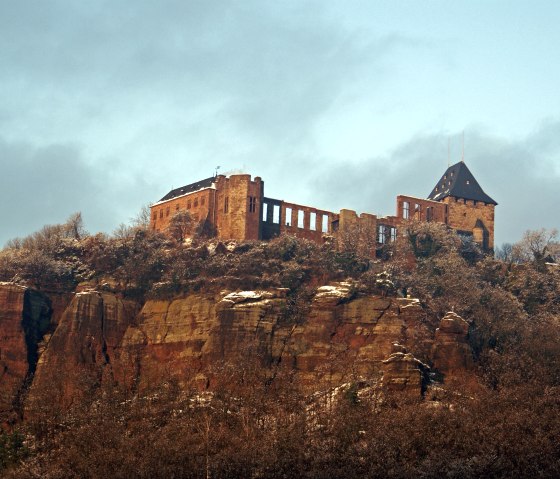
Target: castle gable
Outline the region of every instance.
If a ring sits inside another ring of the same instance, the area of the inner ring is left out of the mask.
[[[498,203],[485,193],[476,180],[464,162],[462,161],[449,167],[434,188],[428,197],[429,200],[440,201],[449,196],[496,205]]]

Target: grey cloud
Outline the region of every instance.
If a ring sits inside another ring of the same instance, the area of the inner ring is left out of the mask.
[[[2,173],[0,177],[0,189],[3,200],[0,204],[0,215],[2,219],[2,227],[0,231],[0,245],[4,244],[8,239],[28,234],[47,224],[61,223],[71,214],[77,211],[82,211],[87,228],[93,231],[113,229],[119,222],[127,221],[132,213],[139,210],[141,205],[147,202],[146,195],[154,194],[154,187],[137,178],[116,178],[109,172],[95,168],[89,165],[79,147],[75,145],[56,144],[40,147],[27,143],[18,143],[8,142],[0,138],[0,161]]]
[[[560,228],[560,218],[556,211],[560,181],[560,171],[554,166],[560,165],[560,122],[549,121],[528,137],[513,140],[492,136],[479,128],[471,128],[466,131],[465,161],[485,191],[499,203],[496,212],[496,236],[498,244],[518,241],[526,229],[551,228]],[[311,194],[334,210],[344,207],[374,213],[395,214],[395,199],[398,194],[408,194],[420,197],[426,197],[447,166],[447,141],[450,136],[443,132],[413,138],[387,156],[372,158],[357,165],[342,165],[321,176],[309,186]],[[455,154],[452,163],[460,160],[460,155]],[[460,140],[456,134],[454,138],[455,145]]]

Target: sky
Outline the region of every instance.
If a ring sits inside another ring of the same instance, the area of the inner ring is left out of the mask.
[[[68,0],[0,0],[0,246],[11,238],[25,236],[47,224],[63,223],[73,212],[81,211],[89,232],[110,232],[136,215],[144,205],[160,200],[169,190],[213,175],[218,165],[221,173],[244,172],[264,178],[266,196],[334,211],[345,208],[382,215],[394,214],[397,193],[426,198],[449,164],[464,159],[483,189],[496,201],[496,244],[518,241],[527,229],[560,228],[560,61],[559,1],[401,0],[258,1],[122,0],[80,2]]]

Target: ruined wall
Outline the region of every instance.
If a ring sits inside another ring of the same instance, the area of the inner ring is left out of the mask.
[[[486,238],[487,249],[493,250],[494,246],[494,213],[495,205],[452,197],[447,197],[442,201],[448,206],[448,225],[457,230],[473,233],[474,239],[482,245]],[[483,226],[483,229],[477,228],[477,222]]]
[[[399,195],[397,198],[397,212],[396,216],[401,220],[433,221],[441,223],[447,223],[447,208],[445,204],[440,202],[403,195]]]
[[[260,222],[261,208],[264,189],[264,183],[259,176],[252,181],[250,175],[240,175],[227,176],[219,175],[216,181],[216,190],[215,223],[218,233],[218,237],[222,239],[253,240],[260,240]]]
[[[166,232],[171,219],[176,212],[186,210],[191,214],[194,221],[199,222],[207,219],[212,221],[212,216],[215,194],[215,190],[211,188],[207,188],[202,190],[184,195],[161,203],[157,203],[150,207],[151,213],[151,228],[156,231]]]
[[[297,237],[314,241],[319,243],[323,243],[323,234],[332,233],[333,229],[332,225],[337,215],[329,211],[287,202],[282,202],[282,206],[279,219],[280,225],[280,232],[292,235]]]

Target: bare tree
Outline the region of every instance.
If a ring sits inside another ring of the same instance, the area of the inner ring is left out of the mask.
[[[183,210],[175,213],[171,219],[168,227],[168,231],[171,236],[178,242],[182,242],[193,232],[194,222],[191,215],[188,211]]]

